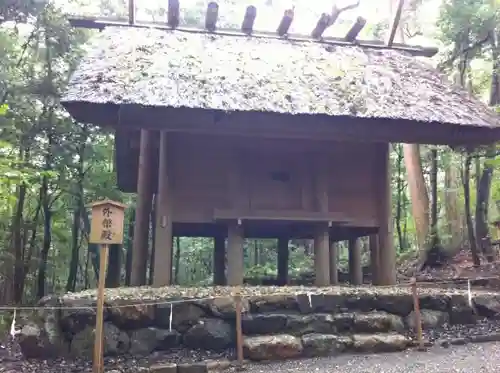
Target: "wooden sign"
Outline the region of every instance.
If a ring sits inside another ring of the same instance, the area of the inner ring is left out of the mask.
[[[93,373],[104,373],[103,356],[103,329],[104,321],[103,317],[104,305],[105,280],[108,257],[109,245],[114,244],[121,244],[123,241],[123,234],[125,205],[111,200],[104,200],[93,203],[89,206],[91,209],[91,228],[89,238],[89,243],[101,244],[100,253],[100,259],[97,298],[96,324],[95,335],[94,350]]]
[[[101,201],[95,202],[90,205],[91,211],[91,226],[89,240],[90,243],[110,245],[111,244],[121,244],[123,241],[124,219],[124,213],[126,206],[124,204],[110,200],[105,200]]]

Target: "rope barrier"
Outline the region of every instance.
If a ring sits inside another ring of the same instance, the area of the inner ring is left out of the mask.
[[[129,308],[131,307],[168,305],[172,306],[177,304],[202,302],[233,297],[233,294],[204,297],[197,297],[174,300],[143,301],[120,304],[110,304],[113,300],[107,302],[107,307],[118,308]],[[38,311],[40,310],[49,311],[89,310],[96,310],[98,305],[72,306],[48,306],[40,305],[38,306],[0,306],[0,311],[12,312],[31,311]],[[489,280],[500,280],[500,276],[493,276],[489,277],[484,277],[476,279],[469,279],[463,278],[434,281],[417,281],[416,285],[431,285],[456,284],[461,282],[471,284],[476,281]],[[346,290],[351,288],[353,289],[357,288],[361,289],[368,288],[371,290],[380,289],[412,287],[412,279],[393,285],[376,285],[359,287],[349,286],[344,287]],[[296,295],[306,295],[310,305],[312,307],[311,296],[318,295],[328,294],[321,291],[320,287],[318,293],[311,293],[310,287],[304,289],[304,293]],[[286,296],[290,294],[282,292],[258,294],[254,296],[270,297],[275,296]],[[84,299],[75,298],[76,302]]]

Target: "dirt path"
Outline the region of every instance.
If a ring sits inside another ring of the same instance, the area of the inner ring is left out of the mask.
[[[381,354],[375,355],[355,355],[297,361],[250,367],[245,373],[263,373],[267,372],[280,373],[382,373],[422,373],[426,372],[439,373],[498,373],[500,369],[499,363],[500,359],[500,343],[488,343],[453,347],[448,349],[442,348],[433,348],[426,352],[411,351],[404,353]]]
[[[247,367],[246,373],[395,373],[422,373],[426,372],[439,373],[499,373],[500,343],[485,343],[483,344],[471,344],[464,346],[455,346],[448,349],[437,347],[433,348],[426,352],[410,351],[402,353],[397,353],[370,355],[341,355],[337,357],[322,358],[302,360],[268,364],[253,364]],[[53,364],[46,362],[23,362],[9,363],[4,361],[0,366],[0,373],[63,373],[91,373],[90,365],[84,366],[76,364],[66,363]],[[108,364],[107,371],[126,373],[145,373],[149,371],[144,365],[129,361],[124,364]]]

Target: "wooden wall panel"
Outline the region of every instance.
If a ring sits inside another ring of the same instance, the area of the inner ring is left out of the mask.
[[[256,210],[297,211],[303,209],[310,212],[315,211],[314,180],[314,159],[320,154],[325,154],[329,172],[328,179],[329,211],[334,212],[343,212],[351,219],[376,218],[373,188],[375,171],[372,165],[374,145],[369,144],[321,142],[317,141],[300,141],[242,138],[226,136],[211,136],[176,134],[172,147],[173,168],[171,173],[173,178],[174,222],[212,222],[214,209],[230,210],[235,208]],[[232,205],[231,185],[240,185],[236,188],[240,194],[238,203]],[[239,170],[239,175],[230,174],[232,167]]]
[[[335,211],[344,212],[348,218],[359,219],[371,219],[376,220],[377,216],[375,203],[377,196],[374,188],[377,171],[374,163],[376,158],[376,146],[372,144],[361,144],[343,144],[330,156],[329,163],[329,211]]]

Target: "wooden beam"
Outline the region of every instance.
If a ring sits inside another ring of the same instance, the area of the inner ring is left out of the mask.
[[[173,247],[172,222],[172,203],[170,189],[169,177],[168,140],[168,133],[163,131],[160,134],[160,143],[158,169],[158,184],[156,212],[155,251],[153,286],[158,287],[171,285],[172,280],[171,276],[172,270]]]
[[[114,126],[122,128],[137,128],[137,120],[149,120],[143,125],[154,130],[162,129],[175,132],[232,136],[272,138],[281,139],[347,141],[352,142],[396,142],[444,145],[466,143],[494,142],[500,135],[500,128],[485,127],[445,123],[421,122],[416,127],[414,121],[406,120],[373,119],[361,118],[339,118],[320,115],[292,115],[288,114],[248,112],[215,113],[210,110],[193,109],[184,111],[180,114],[176,114],[176,109],[164,108],[143,110],[140,105],[134,106],[121,105],[120,109],[122,116],[119,123],[112,122]],[[85,119],[97,125],[103,125],[99,118],[77,115],[77,119]],[[86,111],[99,108],[100,104],[89,104],[84,105]],[[165,123],[164,117],[175,117],[175,123]],[[377,127],[376,133],[366,130]],[[109,122],[116,119],[104,118]]]
[[[398,0],[398,4],[391,24],[390,31],[390,32],[387,39],[386,44],[388,47],[392,47],[394,43],[395,36],[401,19],[402,11],[404,3],[404,0]],[[390,0],[393,1],[395,0]]]
[[[121,27],[150,28],[162,30],[171,30],[175,29],[167,25],[148,22],[143,22],[129,25],[128,21],[78,17],[69,17],[68,20],[71,26],[76,27],[102,30],[107,27]],[[352,46],[352,43],[338,37],[326,37],[319,40],[312,38],[307,35],[297,34],[287,35],[287,40],[293,42],[313,42],[327,45]],[[432,47],[426,47],[397,43],[393,43],[390,49],[405,52],[415,56],[432,57],[438,53],[438,48]],[[355,45],[362,47],[376,49],[387,49],[386,41],[370,40],[356,40]],[[242,37],[249,37],[246,33],[234,29],[220,28],[211,35]],[[253,32],[252,37],[268,39],[280,39],[280,37],[274,33],[268,32]],[[182,27],[183,28],[174,28],[179,32],[203,34],[207,34],[207,30],[203,29]]]
[[[350,218],[343,213],[339,212],[330,212],[326,211],[316,212],[312,212],[300,210],[259,210],[249,211],[246,209],[237,209],[230,209],[232,210],[214,209],[214,220],[233,220],[237,219],[244,220],[263,221],[267,220],[278,221],[301,222],[320,222],[342,224],[353,224],[358,223],[358,219]],[[376,220],[367,220],[359,221],[363,226],[368,222],[371,226],[376,227]]]

